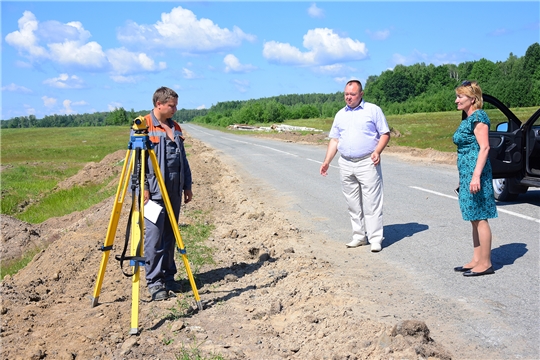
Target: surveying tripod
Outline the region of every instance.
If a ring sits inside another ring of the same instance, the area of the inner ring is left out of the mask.
[[[126,276],[132,276],[132,305],[130,334],[138,335],[138,315],[139,295],[140,267],[145,265],[145,260],[143,256],[144,240],[144,192],[146,151],[148,151],[154,169],[160,169],[152,144],[149,139],[146,121],[144,117],[140,116],[133,120],[133,127],[134,133],[130,139],[112,211],[104,244],[101,248],[103,254],[91,302],[92,307],[97,306],[106,267],[114,240],[120,215],[130,178],[127,174],[131,174],[132,201],[130,219],[128,219],[128,226],[131,232],[131,256],[116,260],[122,261],[124,259],[129,260],[132,267],[133,273],[129,275],[124,272]],[[155,173],[166,209],[175,237],[177,246],[182,257],[199,311],[203,309],[193,276],[190,267],[187,255],[165,185],[161,171],[156,171]],[[137,210],[135,198],[137,187],[139,191],[140,202]],[[126,243],[128,235],[126,233]]]

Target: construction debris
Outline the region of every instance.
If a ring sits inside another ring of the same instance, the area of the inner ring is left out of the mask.
[[[238,130],[251,131],[267,131],[267,132],[271,131],[284,132],[301,131],[318,132],[322,132],[323,130],[307,127],[303,127],[287,125],[282,124],[278,125],[274,124],[269,127],[264,127],[254,126],[242,124],[234,124],[229,126],[228,125],[228,129]]]

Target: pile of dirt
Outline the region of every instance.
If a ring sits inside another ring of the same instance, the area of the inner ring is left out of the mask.
[[[126,154],[126,150],[120,150],[116,152],[105,156],[99,163],[91,162],[85,165],[85,167],[74,176],[67,179],[61,182],[56,186],[55,190],[69,189],[75,186],[81,186],[101,183],[106,179],[110,178],[118,174],[121,169],[120,163],[125,159]],[[117,186],[117,180],[115,182]]]
[[[215,264],[203,267],[197,274],[197,285],[204,311],[197,311],[189,283],[185,282],[185,291],[176,298],[152,303],[144,285],[144,270],[141,283],[138,325],[139,335],[129,335],[132,305],[131,279],[123,276],[114,257],[121,253],[128,209],[123,210],[111,255],[108,260],[98,306],[90,307],[102,255],[101,248],[107,230],[114,199],[109,199],[86,210],[37,225],[24,224],[12,218],[2,216],[2,249],[48,244],[47,249],[40,252],[27,267],[12,277],[8,276],[1,282],[1,325],[2,359],[172,359],[192,348],[198,349],[202,355],[219,354],[228,359],[451,359],[450,353],[431,338],[427,324],[417,319],[395,321],[367,316],[362,309],[370,300],[355,297],[359,283],[354,274],[341,274],[333,262],[324,257],[324,242],[288,221],[283,214],[271,206],[252,184],[245,183],[204,144],[188,137],[191,169],[194,175],[193,201],[184,208],[180,221],[187,224],[193,221],[184,214],[200,214],[216,227],[206,244],[214,249]],[[95,176],[109,176],[106,163],[91,164]],[[79,174],[64,183],[72,185],[86,181],[87,175]],[[125,152],[120,152],[106,161],[110,164],[121,159]],[[184,267],[179,262],[179,273],[183,275]],[[365,274],[366,281],[376,281]]]

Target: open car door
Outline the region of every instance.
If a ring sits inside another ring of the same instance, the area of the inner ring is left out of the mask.
[[[485,110],[488,114],[492,125],[489,134],[489,144],[490,146],[489,157],[492,167],[493,179],[514,177],[518,175],[524,167],[523,165],[526,160],[524,152],[524,148],[525,136],[521,121],[502,103],[498,99],[484,93],[483,97]]]
[[[526,165],[525,169],[526,171],[525,176],[530,177],[534,182],[538,182],[539,184],[533,186],[540,186],[540,109],[538,109],[522,127],[525,135],[525,147]]]

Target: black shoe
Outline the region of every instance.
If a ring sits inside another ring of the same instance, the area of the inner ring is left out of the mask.
[[[465,272],[470,270],[473,268],[466,268],[462,266],[458,266],[460,267],[455,267],[454,270],[456,272]]]
[[[489,267],[489,268],[482,272],[474,272],[470,271],[470,270],[463,273],[463,276],[471,277],[472,276],[480,276],[485,275],[492,274],[495,272],[493,268],[494,267]]]
[[[169,281],[165,283],[165,288],[167,291],[171,291],[175,293],[178,293],[182,292],[182,285],[175,281]]]
[[[157,301],[166,300],[169,298],[168,291],[166,290],[164,285],[159,284],[148,289],[152,299],[152,301]]]

